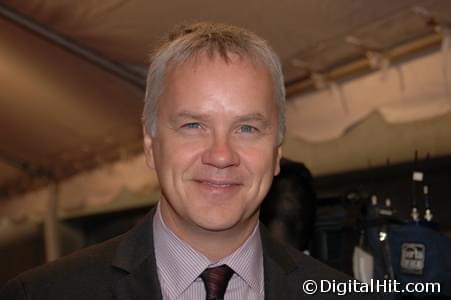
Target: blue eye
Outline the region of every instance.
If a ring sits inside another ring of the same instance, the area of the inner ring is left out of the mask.
[[[199,123],[193,122],[192,123],[188,123],[183,125],[182,127],[185,128],[190,128],[192,129],[201,128],[201,125]]]
[[[256,131],[258,130],[254,127],[249,125],[244,125],[240,126],[239,130],[242,132],[247,133],[251,133]]]

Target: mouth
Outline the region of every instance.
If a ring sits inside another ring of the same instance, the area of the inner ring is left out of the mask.
[[[195,179],[194,182],[213,189],[227,189],[237,187],[242,185],[241,183],[233,181],[223,180],[202,179]]]

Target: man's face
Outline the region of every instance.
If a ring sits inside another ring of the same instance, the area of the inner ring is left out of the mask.
[[[177,67],[167,75],[164,91],[159,100],[155,136],[150,137],[145,130],[145,146],[147,162],[151,168],[155,168],[161,185],[162,197],[160,203],[163,218],[170,228],[176,232],[180,233],[186,230],[209,231],[223,231],[253,227],[258,219],[258,209],[271,184],[273,176],[278,174],[281,149],[277,144],[277,113],[270,74],[264,67],[255,65],[245,59],[233,56],[228,64],[218,57],[199,56]]]

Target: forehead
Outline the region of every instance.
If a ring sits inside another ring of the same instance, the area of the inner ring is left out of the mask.
[[[228,55],[227,59],[218,55],[208,56],[210,55],[202,54],[193,57],[171,68],[166,77],[164,88],[160,105],[169,105],[175,108],[195,105],[196,104],[200,105],[210,102],[214,102],[225,107],[235,104],[236,101],[243,101],[242,106],[246,104],[256,107],[268,106],[272,109],[275,104],[273,84],[271,75],[267,67],[263,64],[255,60],[235,54]]]
[[[238,73],[257,73],[267,75],[271,75],[267,66],[263,63],[261,59],[248,55],[229,52],[224,54],[217,53],[204,50],[198,53],[195,53],[190,56],[186,57],[183,56],[178,60],[171,62],[168,68],[166,79],[166,83],[174,79],[175,76],[180,77],[187,76],[191,77],[193,73],[210,72],[210,75],[220,68],[222,72],[225,70]]]

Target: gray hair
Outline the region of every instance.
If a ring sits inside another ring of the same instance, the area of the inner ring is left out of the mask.
[[[255,63],[262,63],[270,72],[273,83],[273,91],[278,112],[278,144],[282,143],[285,132],[285,89],[282,69],[279,59],[267,42],[252,32],[235,26],[213,23],[197,23],[187,26],[181,26],[167,36],[160,47],[151,55],[151,62],[148,73],[144,107],[142,121],[151,136],[156,136],[156,122],[159,98],[163,92],[165,79],[172,69],[189,59],[204,53],[210,56],[218,55],[228,63],[232,53],[250,59]]]

